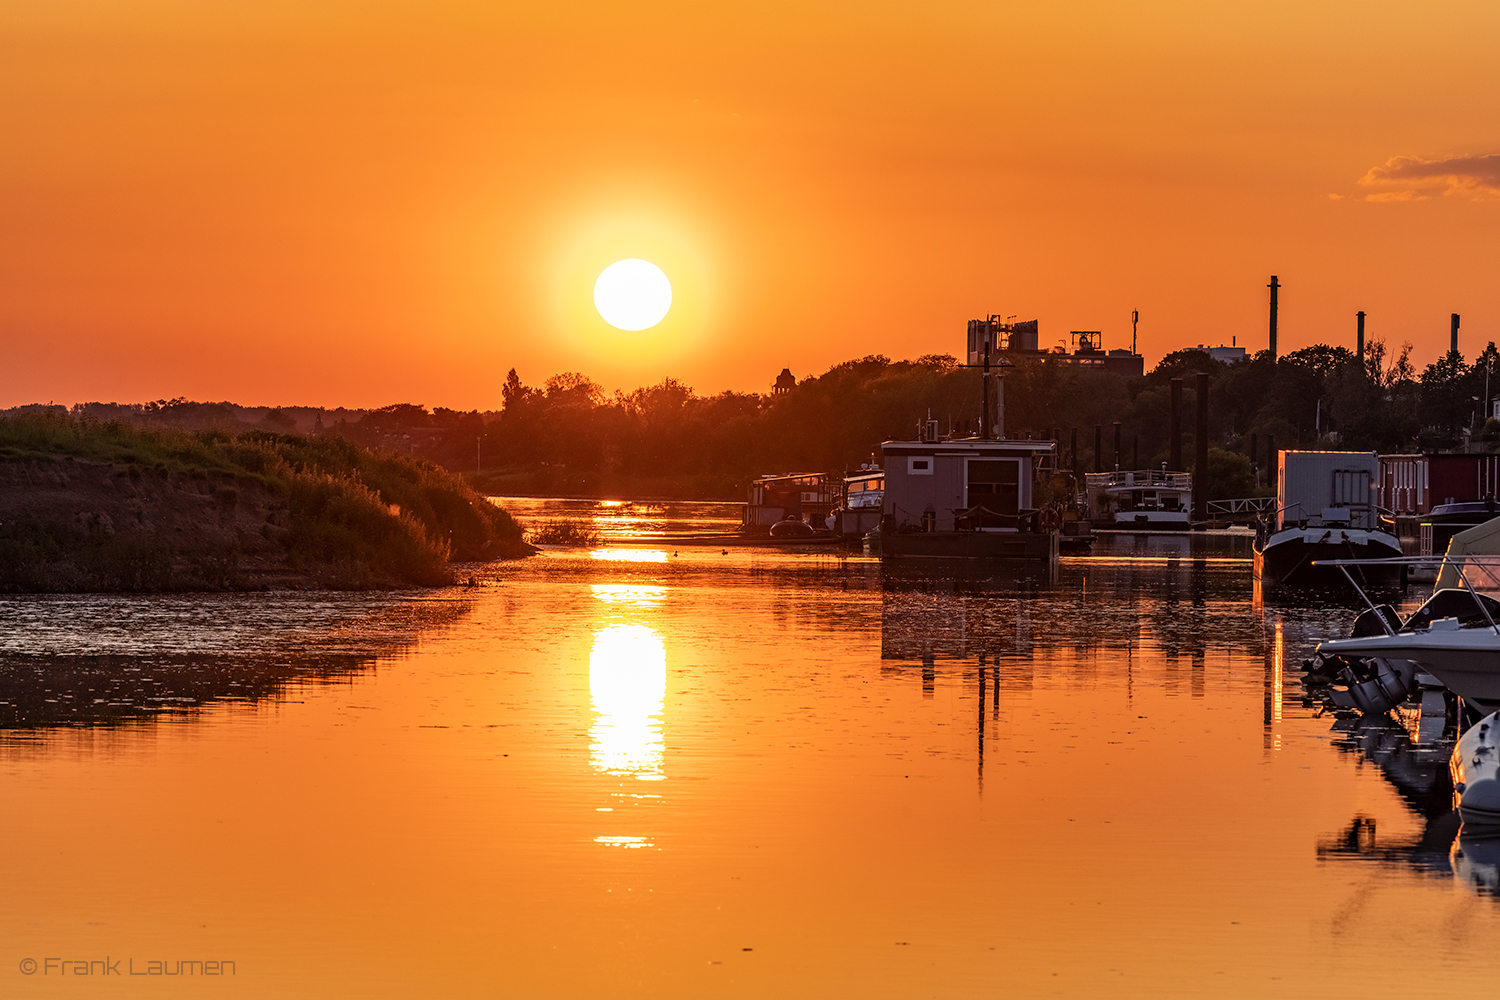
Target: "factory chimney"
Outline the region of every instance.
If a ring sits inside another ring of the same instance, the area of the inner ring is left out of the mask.
[[[1364,359],[1365,337],[1365,311],[1360,311],[1356,313],[1357,321],[1357,347],[1356,354],[1357,358],[1362,364]]]
[[[1450,335],[1451,343],[1450,352],[1455,355],[1457,354],[1459,349],[1458,342],[1460,323],[1460,314],[1452,313],[1450,323]]]
[[[1280,285],[1277,276],[1273,275],[1270,284],[1267,286],[1270,290],[1269,337],[1269,349],[1273,362],[1277,357],[1278,292]]]

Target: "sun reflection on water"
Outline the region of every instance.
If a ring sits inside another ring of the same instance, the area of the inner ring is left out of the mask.
[[[594,597],[607,603],[631,605],[637,607],[652,607],[658,605],[665,595],[667,588],[663,586],[611,584],[595,584],[590,586]]]
[[[599,771],[646,780],[661,780],[664,745],[661,727],[666,685],[665,647],[658,633],[641,624],[610,624],[596,634],[590,657],[590,693],[596,717],[591,730],[591,765]],[[645,590],[660,590],[665,588],[634,588]]]
[[[638,549],[601,549],[591,551],[589,555],[591,559],[599,561],[645,563],[666,563],[668,558],[666,552],[662,550]]]

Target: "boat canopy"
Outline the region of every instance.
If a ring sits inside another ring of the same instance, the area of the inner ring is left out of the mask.
[[[1457,533],[1452,538],[1435,584],[1435,590],[1462,586],[1459,575],[1461,569],[1475,588],[1500,589],[1500,567],[1491,560],[1476,561],[1464,558],[1471,556],[1500,556],[1500,519],[1494,519]]]

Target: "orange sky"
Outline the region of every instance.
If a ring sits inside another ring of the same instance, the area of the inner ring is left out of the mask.
[[[989,312],[1040,319],[1044,345],[1076,329],[1103,329],[1107,347],[1129,346],[1129,311],[1138,309],[1148,366],[1168,350],[1202,342],[1265,347],[1266,281],[1282,278],[1281,349],[1322,341],[1352,344],[1354,311],[1368,312],[1370,335],[1414,342],[1419,366],[1446,348],[1449,312],[1463,313],[1463,352],[1500,337],[1500,59],[1500,7],[1486,3],[1250,3],[843,4],[271,2],[10,0],[0,13],[0,404],[183,397],[257,403],[375,406],[397,401],[496,409],[506,368],[533,384],[569,369],[626,390],[672,374],[702,391],[765,390],[783,365],[802,377],[854,356],[960,352],[965,320]],[[592,311],[591,283],[606,263],[633,255],[656,261],[674,281],[674,312],[648,334],[615,333]]]

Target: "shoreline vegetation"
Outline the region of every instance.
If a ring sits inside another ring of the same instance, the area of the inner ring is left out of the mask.
[[[392,589],[451,585],[456,579],[452,564],[519,557],[533,553],[518,522],[455,475],[429,462],[389,452],[376,452],[336,435],[307,436],[273,431],[177,430],[45,413],[0,417],[0,592],[123,592],[291,589]]]
[[[497,386],[499,409],[462,411],[403,402],[371,410],[298,406],[275,407],[169,400],[130,404],[97,402],[17,407],[0,415],[54,415],[183,432],[299,434],[343,439],[373,451],[405,455],[449,470],[485,495],[636,499],[744,501],[749,482],[766,474],[850,471],[877,456],[881,440],[911,436],[930,417],[959,435],[975,429],[981,397],[979,372],[946,355],[931,354],[905,361],[874,355],[838,364],[777,391],[702,395],[674,378],[630,391],[609,392],[580,372],[566,372],[529,386],[513,368]],[[1181,378],[1184,413],[1194,413],[1198,373],[1209,377],[1209,500],[1264,492],[1269,449],[1322,448],[1383,452],[1500,450],[1500,420],[1484,418],[1500,355],[1490,343],[1471,362],[1452,351],[1420,369],[1407,343],[1392,348],[1372,337],[1360,358],[1344,347],[1317,344],[1273,358],[1267,350],[1228,364],[1194,348],[1172,352],[1139,378],[1064,362],[1048,355],[1016,358],[1005,370],[1005,426],[1009,437],[1061,438],[1068,464],[1088,471],[1121,465],[1156,468],[1169,458],[1171,379]],[[1184,457],[1195,454],[1190,420],[1181,441]]]

